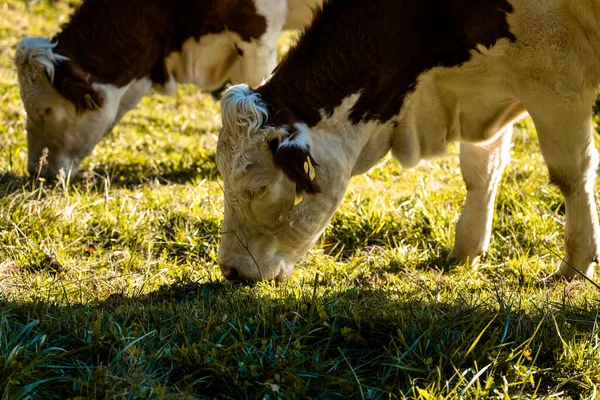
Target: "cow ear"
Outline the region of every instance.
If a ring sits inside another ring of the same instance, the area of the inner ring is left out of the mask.
[[[236,138],[245,133],[249,136],[257,131],[266,123],[268,116],[268,112],[266,106],[262,100],[260,94],[252,90],[245,84],[231,86],[226,92],[221,100],[223,133],[227,135],[232,135]]]
[[[273,139],[269,142],[269,146],[274,156],[274,164],[283,171],[290,179],[296,183],[296,192],[299,193],[305,192],[311,194],[316,194],[322,192],[318,182],[317,167],[319,166],[311,154],[308,142],[308,133],[298,124],[290,128],[291,132],[285,139]]]
[[[71,62],[61,63],[57,68],[55,82],[55,86],[62,96],[73,103],[79,111],[85,110],[98,111],[102,108],[104,102],[101,94],[92,87],[91,75],[82,70],[79,66]]]

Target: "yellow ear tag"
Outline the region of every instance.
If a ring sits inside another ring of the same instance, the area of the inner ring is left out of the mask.
[[[303,201],[304,193],[302,192],[296,192],[295,196],[294,205],[295,207]]]
[[[90,94],[86,94],[84,97],[85,102],[88,109],[98,111],[100,110],[100,107],[96,102],[91,96]]]
[[[312,163],[310,159],[310,155],[309,157],[308,155],[307,160],[304,164],[304,169],[306,174],[308,174],[311,181],[315,179],[316,175],[316,172]]]

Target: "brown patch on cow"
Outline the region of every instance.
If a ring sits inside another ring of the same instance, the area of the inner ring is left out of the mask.
[[[91,75],[87,73],[78,65],[74,62],[69,60],[65,62],[60,63],[56,66],[55,75],[53,83],[56,89],[68,100],[74,104],[78,112],[89,110],[93,110],[101,108],[103,104],[103,97],[96,91],[92,87]]]
[[[57,90],[68,99],[78,99],[84,88],[77,85],[74,89],[68,74],[75,71],[73,82],[82,83],[76,71],[80,69],[88,74],[86,83],[108,83],[121,87],[133,81],[150,75],[154,83],[165,84],[168,78],[163,60],[170,54],[181,50],[182,45],[189,37],[198,39],[203,35],[220,33],[227,30],[237,33],[245,42],[263,35],[267,27],[266,19],[257,13],[253,0],[175,0],[171,1],[157,0],[85,0],[62,29],[52,40],[59,43],[54,51],[71,59],[66,66],[58,69]]]
[[[266,32],[267,25],[264,17],[258,14],[253,0],[217,0],[216,10],[217,8],[217,19],[221,18],[223,24],[217,32],[211,32],[216,33],[229,29],[239,34],[243,41],[249,42],[253,38],[258,38]]]
[[[512,6],[505,0],[378,0],[328,0],[316,15],[312,25],[306,29],[297,43],[284,58],[267,84],[257,89],[269,109],[269,124],[280,126],[300,121],[314,127],[322,118],[321,111],[328,115],[350,95],[363,92],[349,115],[352,123],[372,120],[386,122],[399,113],[405,97],[415,85],[419,75],[436,66],[453,67],[468,61],[477,45],[492,47],[500,38],[516,41],[507,24],[507,14],[512,12]]]
[[[318,165],[310,153],[309,149],[294,145],[281,146],[279,140],[273,140],[269,142],[269,146],[274,156],[274,164],[284,172],[289,179],[296,183],[296,193],[305,192],[311,194],[321,193],[321,189],[316,176],[311,176],[311,169],[305,168],[307,164],[312,165],[313,171]]]

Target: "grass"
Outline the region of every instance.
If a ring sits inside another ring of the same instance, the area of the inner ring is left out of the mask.
[[[366,175],[353,179],[344,203],[320,243],[298,267],[293,279],[282,284],[235,285],[222,280],[216,258],[223,204],[214,157],[220,110],[211,97],[185,86],[173,97],[148,96],[95,151],[75,182],[52,184],[24,179],[26,152],[23,111],[11,59],[17,42],[24,35],[51,35],[70,12],[71,2],[0,0],[0,242],[0,395],[2,399],[276,398],[463,399],[595,398],[600,384],[600,353],[599,292],[591,284],[546,282],[544,278],[556,268],[562,248],[564,209],[561,195],[548,182],[532,124],[526,120],[517,128],[511,159],[499,192],[491,248],[485,259],[473,268],[445,264],[465,191],[459,171],[456,146],[451,148],[449,157],[405,171],[388,158]]]

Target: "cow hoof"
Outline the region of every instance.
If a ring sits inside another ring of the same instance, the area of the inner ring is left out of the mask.
[[[472,267],[473,266],[478,263],[481,257],[481,253],[477,254],[469,255],[462,255],[455,247],[450,253],[447,258],[447,262],[453,264],[457,264],[462,265],[466,264]]]
[[[559,280],[564,279],[568,281],[575,279],[589,280],[593,280],[594,276],[594,263],[590,264],[584,271],[578,270],[569,263],[563,260],[558,268],[552,276],[554,279]]]

